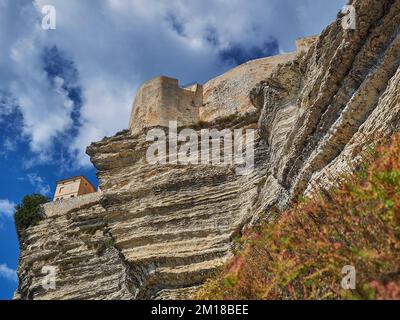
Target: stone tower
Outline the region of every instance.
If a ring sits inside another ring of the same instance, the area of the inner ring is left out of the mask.
[[[177,121],[179,126],[189,126],[198,122],[199,109],[203,103],[203,89],[202,85],[196,84],[185,88],[180,87],[177,79],[161,76],[144,83],[137,92],[133,105],[129,126],[133,134],[139,133],[146,127],[163,126],[167,128],[169,121]]]

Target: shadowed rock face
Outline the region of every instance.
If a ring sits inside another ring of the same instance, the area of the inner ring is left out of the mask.
[[[138,132],[126,131],[91,145],[87,151],[97,169],[102,195],[82,205],[52,215],[27,230],[27,235],[22,242],[19,269],[19,288],[15,298],[30,299],[154,299],[187,298],[231,255],[233,239],[246,226],[273,217],[300,194],[312,194],[316,187],[325,188],[334,183],[341,173],[354,170],[363,158],[363,150],[383,136],[389,136],[400,128],[400,0],[353,0],[357,15],[357,29],[343,30],[340,17],[323,32],[307,53],[273,59],[273,68],[257,66],[257,60],[210,81],[204,87],[203,105],[199,107],[199,127],[238,128],[256,128],[255,169],[249,176],[237,176],[233,167],[198,165],[149,165],[145,156],[149,143],[145,141],[147,128]],[[59,271],[55,290],[44,291],[41,285],[44,276],[41,271],[44,265],[57,266]],[[257,80],[246,78],[249,68],[256,70]],[[260,70],[265,70],[265,78],[259,78]],[[282,65],[274,64],[281,58]]]

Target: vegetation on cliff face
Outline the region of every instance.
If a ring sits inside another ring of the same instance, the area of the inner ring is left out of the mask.
[[[23,236],[24,230],[31,226],[35,225],[39,221],[40,221],[42,217],[40,211],[40,205],[48,202],[50,199],[40,194],[31,194],[33,195],[28,195],[23,198],[21,204],[17,205],[14,217],[17,233],[20,240]]]
[[[323,192],[315,198],[302,201],[283,214],[276,223],[262,226],[248,232],[240,241],[244,243],[243,247],[227,265],[217,278],[209,280],[195,298],[204,299],[400,299],[400,134],[396,134],[390,145],[381,147],[374,151],[372,159],[357,174],[345,178],[341,185],[328,193]],[[354,265],[356,272],[356,290],[343,290],[340,282],[344,276],[341,271],[345,265]]]

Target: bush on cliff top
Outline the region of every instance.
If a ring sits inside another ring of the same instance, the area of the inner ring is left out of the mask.
[[[375,158],[359,173],[347,178],[339,187],[326,194],[301,202],[283,214],[275,223],[262,226],[244,236],[245,246],[224,268],[222,272],[217,278],[209,280],[195,298],[204,299],[400,299],[400,135],[396,135],[390,146],[382,147],[375,152]],[[343,290],[340,282],[344,276],[341,271],[345,265],[353,265],[356,270],[356,290]]]
[[[22,203],[16,206],[16,210],[14,216],[15,223],[18,236],[20,240],[23,233],[27,228],[36,224],[41,218],[40,205],[48,202],[49,198],[39,194],[31,194],[33,195],[28,195],[23,198]]]

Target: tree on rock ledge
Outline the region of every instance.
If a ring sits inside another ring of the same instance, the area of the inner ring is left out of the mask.
[[[16,210],[14,216],[15,223],[16,229],[20,242],[22,240],[24,232],[27,228],[36,224],[42,218],[42,214],[40,208],[41,205],[49,202],[49,198],[40,194],[31,194],[33,195],[28,195],[23,198],[22,203],[16,206]]]

